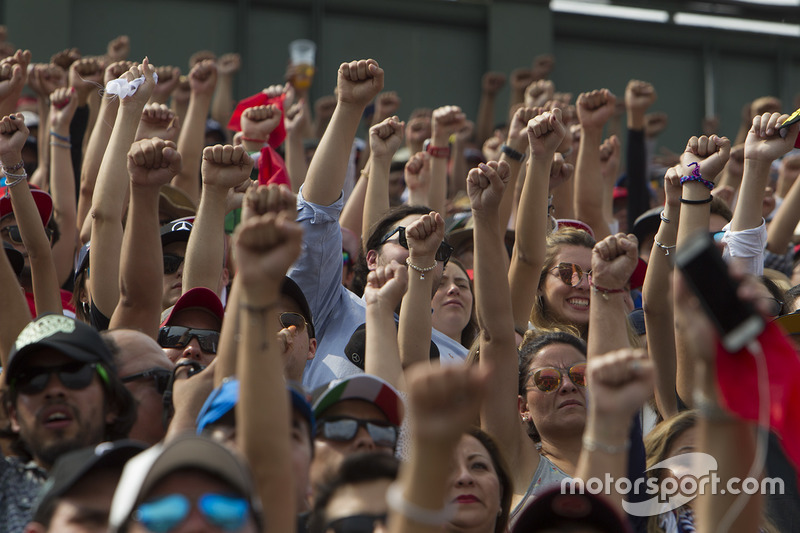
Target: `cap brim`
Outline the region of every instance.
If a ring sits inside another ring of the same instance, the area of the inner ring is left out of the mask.
[[[47,193],[43,191],[31,188],[31,192],[43,225],[47,226],[53,213],[53,201],[51,196]],[[10,197],[5,194],[8,188],[4,187],[0,190],[0,219],[14,212]]]
[[[194,308],[201,308],[206,310],[222,321],[224,317],[224,309],[219,298],[214,292],[207,288],[203,287],[197,287],[188,291],[181,296],[173,307],[166,312],[166,317],[162,319],[161,327],[167,325],[177,313],[185,309]]]
[[[796,311],[796,312],[778,317],[773,321],[782,328],[787,335],[800,335],[800,311]]]
[[[398,426],[402,423],[404,412],[404,404],[397,390],[384,380],[368,374],[362,374],[331,382],[328,386],[317,398],[313,406],[313,411],[316,419],[333,405],[341,401],[352,399],[366,401],[374,404],[384,413],[391,424]]]

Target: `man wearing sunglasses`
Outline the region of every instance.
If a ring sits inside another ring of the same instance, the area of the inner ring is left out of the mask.
[[[193,217],[175,220],[160,228],[164,268],[162,300],[162,310],[176,304],[182,293],[182,277],[187,244],[193,227]]]
[[[136,418],[136,407],[133,399],[120,380],[110,353],[97,332],[90,326],[61,315],[47,314],[36,319],[23,329],[10,352],[8,365],[4,370],[7,388],[3,395],[3,404],[10,422],[10,430],[17,436],[11,445],[17,455],[0,460],[0,532],[20,532],[31,517],[31,501],[58,457],[66,452],[105,441],[126,438]]]
[[[281,310],[278,336],[283,348],[284,372],[286,379],[302,383],[306,362],[314,358],[317,348],[317,340],[309,305],[301,289],[291,278],[285,277],[282,285],[280,298]]]
[[[163,348],[168,358],[174,363],[183,358],[197,361],[206,366],[216,357],[224,310],[221,302],[215,293],[207,288],[198,287],[188,291],[180,297],[173,307],[169,308],[162,313],[162,320],[157,343]]]
[[[404,412],[403,402],[398,392],[390,385],[381,379],[367,373],[331,382],[328,386],[314,392],[315,401],[313,405],[316,421],[315,453],[310,472],[312,490],[316,490],[341,463],[345,457],[362,452],[376,452],[393,455],[396,449]]]

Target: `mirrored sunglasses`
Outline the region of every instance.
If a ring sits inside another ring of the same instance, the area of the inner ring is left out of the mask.
[[[565,372],[574,385],[583,388],[586,386],[586,363],[582,362],[571,366],[567,369],[552,367],[544,367],[532,370],[530,373],[532,384],[541,391],[547,393],[553,392],[559,389]]]
[[[345,442],[353,440],[361,427],[365,428],[375,444],[381,446],[394,448],[397,442],[398,436],[398,428],[386,422],[365,420],[345,417],[339,418],[324,419],[320,421],[317,426],[317,436],[329,440],[341,442]]]
[[[574,263],[562,262],[550,270],[550,272],[559,277],[561,281],[565,284],[576,288],[582,280],[585,273],[591,282],[591,270],[584,272],[580,266]]]
[[[171,494],[139,505],[132,516],[134,520],[153,533],[167,533],[174,529],[187,519],[192,508],[192,504],[187,497],[181,494]],[[209,523],[227,532],[234,532],[240,530],[246,522],[250,508],[248,501],[242,497],[213,493],[205,493],[195,502],[195,506]]]
[[[391,232],[385,235],[381,240],[379,244],[384,244],[396,234],[398,234],[398,244],[407,250],[410,249],[409,248],[406,236],[406,227],[398,226]],[[446,264],[453,252],[454,248],[444,241],[440,243],[435,256],[435,260]]]

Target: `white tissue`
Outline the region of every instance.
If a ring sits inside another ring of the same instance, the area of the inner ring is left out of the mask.
[[[123,77],[108,82],[105,88],[105,93],[108,95],[117,95],[121,99],[134,94],[142,83],[144,83],[145,79],[144,75],[129,82]],[[154,81],[157,85],[158,79],[157,75],[154,71],[153,76]]]

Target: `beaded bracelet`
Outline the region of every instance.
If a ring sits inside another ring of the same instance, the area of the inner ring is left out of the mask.
[[[680,182],[681,186],[690,181],[695,181],[700,183],[710,190],[713,190],[714,187],[714,183],[707,180],[703,179],[700,173],[700,168],[698,163],[690,163],[689,166],[694,166],[695,167],[690,175],[681,177]]]
[[[608,294],[612,294],[623,293],[627,290],[623,288],[617,289],[610,289],[598,286],[591,282],[590,284],[593,292],[600,293],[604,300],[609,301]]]
[[[428,267],[420,267],[415,265],[411,262],[410,257],[406,257],[406,262],[407,266],[420,273],[420,280],[425,280],[425,273],[426,273],[435,269],[437,265],[436,261],[432,266]]]
[[[24,164],[24,160],[20,160],[19,162],[11,167],[6,167],[4,166],[2,167],[5,172],[9,171],[13,172],[23,168]]]
[[[629,450],[631,445],[630,440],[626,440],[624,444],[617,446],[608,445],[594,440],[589,437],[584,435],[582,442],[584,448],[589,452],[600,451],[609,454],[616,454],[626,452]]]
[[[524,153],[520,152],[505,144],[501,144],[500,151],[506,155],[511,159],[521,162],[524,159],[525,155]]]

